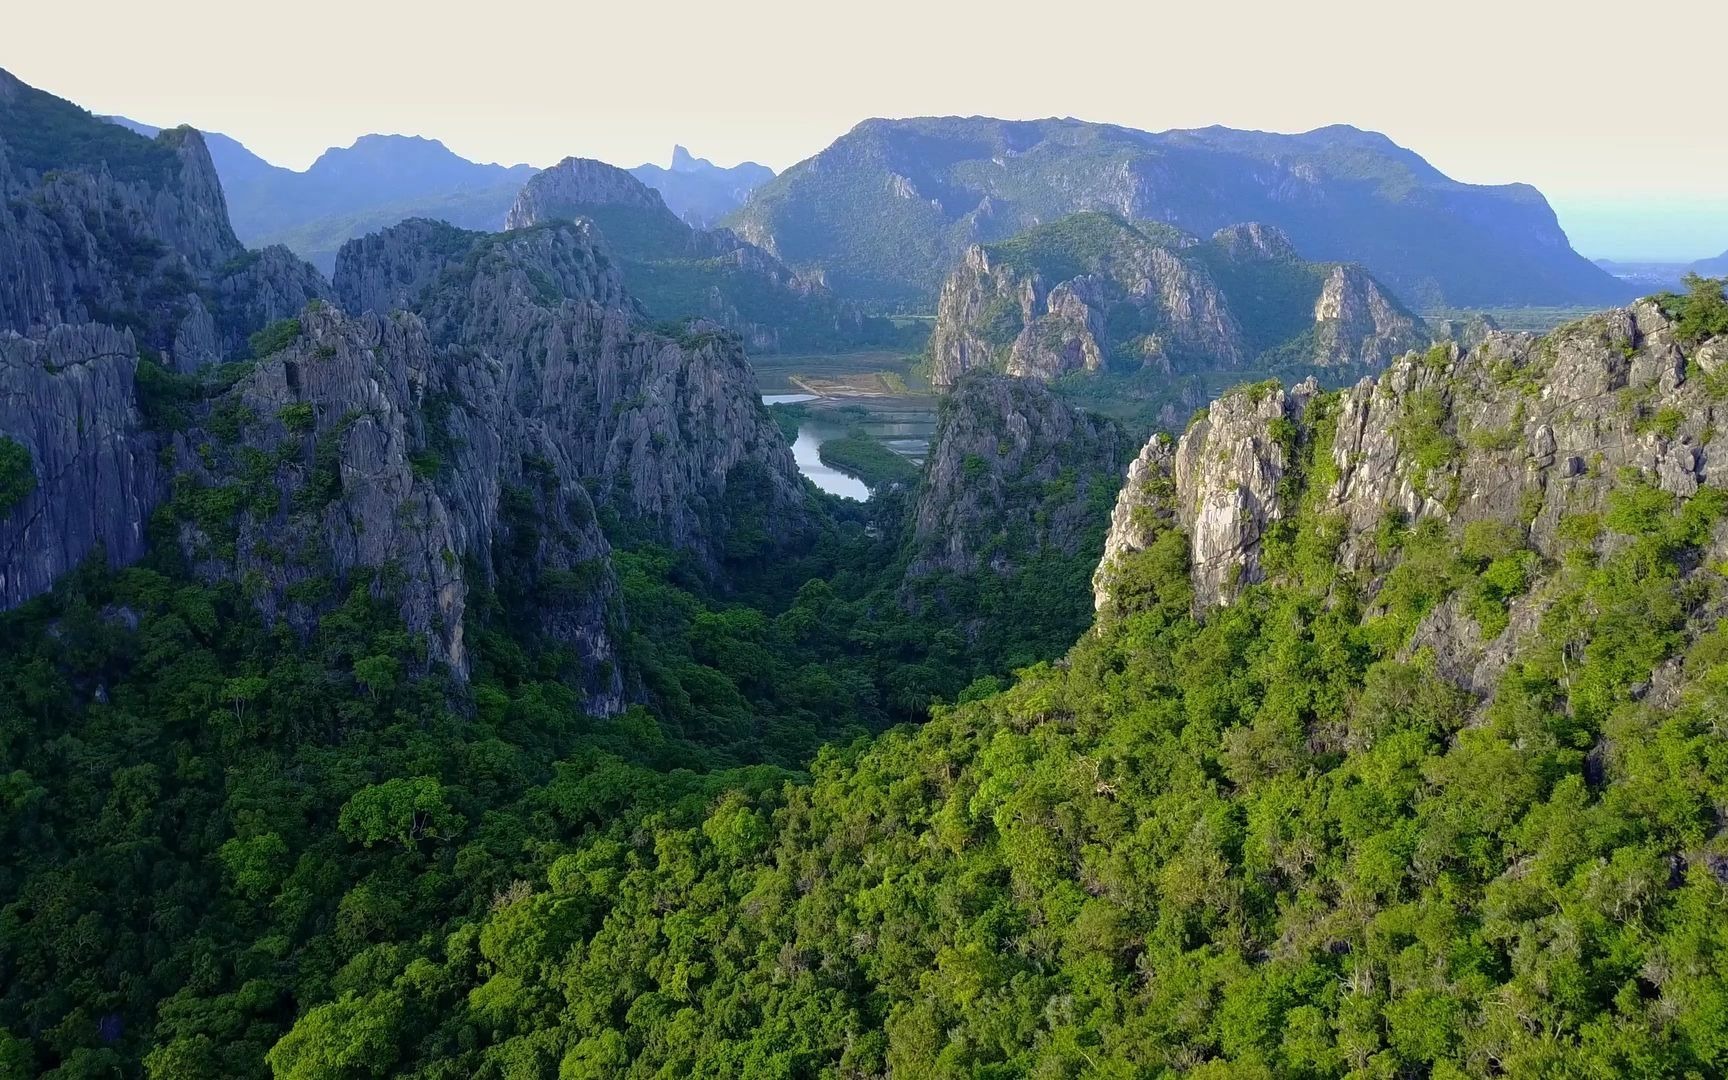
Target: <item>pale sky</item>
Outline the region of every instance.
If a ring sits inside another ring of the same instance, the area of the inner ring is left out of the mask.
[[[1286,132],[1345,122],[1385,132],[1460,181],[1533,183],[1551,198],[1580,251],[1600,257],[1696,258],[1728,250],[1728,129],[1723,120],[1728,2],[1672,0],[1653,5],[1557,0],[1231,2],[1227,0],[1049,3],[880,0],[851,5],[813,0],[759,0],[464,3],[307,0],[264,6],[226,0],[9,4],[0,67],[96,112],[228,133],[273,162],[302,169],[325,148],[373,131],[435,136],[469,159],[546,164],[573,153],[627,165],[666,160],[675,141],[723,164],[751,158],[780,169],[817,152],[863,117],[953,114],[1025,118],[1069,116],[1153,130],[1216,124]]]

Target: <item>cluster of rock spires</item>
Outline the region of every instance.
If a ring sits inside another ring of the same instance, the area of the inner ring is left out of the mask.
[[[932,382],[947,387],[969,370],[991,370],[1048,380],[1079,372],[1155,370],[1162,373],[1241,368],[1251,363],[1292,367],[1376,367],[1427,342],[1427,330],[1367,273],[1354,265],[1305,263],[1279,229],[1253,223],[1228,227],[1206,240],[1090,212],[1040,226],[997,246],[973,246],[942,287],[932,345]]]
[[[1494,331],[1469,350],[1450,344],[1401,358],[1383,373],[1335,394],[1322,394],[1311,380],[1286,390],[1272,383],[1240,389],[1222,397],[1177,440],[1154,436],[1128,469],[1094,585],[1096,607],[1107,617],[1116,607],[1116,576],[1127,560],[1176,525],[1185,534],[1197,607],[1222,606],[1268,574],[1263,558],[1270,531],[1302,511],[1324,518],[1339,530],[1337,564],[1366,587],[1368,603],[1400,556],[1380,541],[1382,528],[1435,522],[1457,537],[1473,522],[1490,522],[1516,536],[1550,566],[1563,556],[1563,518],[1604,513],[1611,492],[1639,482],[1685,498],[1706,485],[1728,488],[1728,472],[1718,461],[1728,430],[1719,374],[1728,363],[1728,338],[1684,345],[1656,302],[1642,302],[1563,326],[1545,337]],[[1507,629],[1488,641],[1454,599],[1433,609],[1418,628],[1412,648],[1433,647],[1442,672],[1464,687],[1486,693],[1519,643],[1536,630],[1545,603],[1539,586],[1513,603]],[[1719,531],[1706,566],[1728,551],[1728,536]],[[1616,541],[1609,535],[1594,541],[1604,551]]]
[[[654,331],[590,224],[563,222],[491,235],[415,220],[344,247],[332,284],[281,248],[247,253],[234,239],[201,136],[184,128],[148,140],[0,77],[0,120],[45,107],[89,138],[124,139],[99,160],[46,169],[22,161],[19,128],[0,126],[0,282],[0,433],[25,449],[34,489],[0,514],[0,606],[11,607],[50,588],[58,576],[94,554],[120,566],[143,557],[151,536],[167,536],[202,578],[238,581],[266,616],[305,629],[354,583],[394,600],[407,627],[425,637],[429,657],[465,675],[464,612],[474,588],[496,590],[572,654],[592,711],[616,710],[625,691],[614,657],[615,588],[602,516],[684,551],[709,568],[740,552],[769,555],[808,528],[807,487],[757,392],[738,338],[706,323],[672,335]]]

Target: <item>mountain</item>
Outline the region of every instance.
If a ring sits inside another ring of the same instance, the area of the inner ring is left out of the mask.
[[[951,388],[919,478],[885,483],[863,504],[825,496],[800,476],[736,335],[702,319],[656,325],[593,219],[553,219],[495,235],[417,218],[343,246],[332,283],[284,250],[240,251],[202,137],[184,129],[144,138],[0,76],[0,864],[0,1077],[33,1077],[1198,1077],[1719,1076],[1728,1068],[1728,731],[1728,409],[1728,297],[1713,280],[1531,335],[1476,322],[1341,389],[1263,379],[1222,392],[1180,432],[1141,443],[1034,379],[972,370]],[[1232,259],[1281,259],[1277,233],[1246,225],[1207,242]]]
[[[1719,256],[1694,262],[1691,268],[1694,272],[1708,276],[1728,276],[1728,250]]]
[[[894,340],[896,333],[887,320],[863,318],[852,306],[836,301],[819,279],[794,273],[771,255],[726,229],[695,229],[672,212],[660,194],[624,170],[590,159],[568,158],[534,177],[522,190],[506,218],[506,228],[524,228],[552,221],[584,219],[593,221],[611,252],[621,261],[627,285],[653,317],[667,321],[703,317],[740,333],[753,350],[812,349]]]
[[[706,159],[693,157],[682,145],[674,146],[670,168],[648,163],[629,170],[631,174],[648,186],[658,191],[670,209],[688,223],[697,228],[708,228],[715,225],[726,215],[744,203],[751,191],[774,176],[773,170],[753,162],[745,162],[733,167],[719,167]]]
[[[1724,641],[1721,575],[1728,496],[1712,458],[1728,338],[1682,338],[1669,314],[1643,303],[1535,337],[1500,333],[1472,351],[1408,359],[1344,392],[1261,386],[1224,396],[1176,444],[1161,436],[1133,464],[1102,569],[1099,620],[1061,663],[1027,669],[1014,687],[934,710],[930,721],[823,755],[808,780],[731,788],[682,821],[623,821],[569,844],[543,877],[501,895],[456,944],[419,947],[301,1016],[270,1058],[288,1076],[342,1051],[407,1072],[434,1062],[468,1073],[527,1058],[576,1076],[728,1073],[738,1061],[846,1075],[1230,1075],[1714,1073],[1720,1060],[1721,902],[1728,893],[1728,852],[1720,825]]]
[[[1680,263],[1640,263],[1598,259],[1595,264],[1644,293],[1679,290],[1682,286],[1682,279],[1691,267]]]
[[[1306,263],[1279,229],[1244,224],[1221,230],[1205,243],[1166,226],[1136,225],[1108,214],[1088,211],[1039,225],[998,244],[972,247],[942,287],[932,345],[932,383],[949,386],[970,369],[994,370],[1051,380],[1076,372],[1185,372],[1253,366],[1378,367],[1397,355],[1429,343],[1423,326],[1369,275],[1353,265]]]
[[[328,291],[316,272],[279,247],[248,253],[229,226],[220,182],[201,136],[188,128],[172,129],[148,139],[100,120],[72,104],[32,88],[0,70],[0,185],[9,213],[0,216],[0,328],[31,336],[61,325],[112,324],[174,369],[186,373],[249,355],[248,336],[265,323],[291,314]]]
[[[1382,135],[1338,125],[1293,136],[1215,128],[1157,133],[1071,120],[1015,121],[952,117],[864,121],[819,154],[763,184],[726,223],[797,270],[822,270],[838,295],[874,304],[928,310],[943,279],[971,246],[1002,240],[1029,227],[1084,210],[1167,224],[1203,237],[1237,222],[1259,221],[1283,230],[1306,259],[1361,264],[1413,307],[1607,303],[1623,299],[1629,291],[1571,249],[1546,199],[1528,185],[1480,186],[1456,182]]]
[[[1134,446],[1117,422],[1073,408],[1038,381],[982,372],[967,374],[943,399],[938,426],[906,517],[905,566],[894,598],[910,616],[951,633],[956,631],[1004,656],[1012,669],[1061,652],[1091,621],[1086,584],[1102,553],[1112,503]]]
[[[497,231],[521,187],[536,171],[529,165],[506,166],[469,162],[434,139],[397,135],[364,135],[347,148],[330,147],[304,172],[273,166],[227,135],[206,135],[238,237],[249,246],[283,245],[329,274],[333,270],[336,252],[344,241],[413,217],[434,217],[464,228]],[[122,117],[109,117],[114,122],[152,137],[159,129]]]
[[[229,228],[216,172],[197,132],[179,128],[148,140],[4,76],[0,78],[0,167],[10,213],[0,216],[0,325],[27,336],[0,339],[6,395],[0,421],[22,481],[0,515],[0,606],[28,601],[92,553],[124,566],[167,544],[205,584],[245,579],[258,613],[310,636],[343,589],[389,569],[396,612],[428,661],[468,674],[463,611],[476,588],[503,592],[542,634],[564,643],[589,710],[615,712],[624,688],[613,658],[612,574],[597,517],[606,512],[711,569],[727,559],[727,539],[749,534],[749,551],[767,554],[806,526],[805,487],[759,397],[737,339],[706,331],[675,340],[655,334],[588,228],[567,223],[494,236],[418,220],[344,246],[334,288],[280,248],[247,253]],[[384,177],[399,148],[363,140],[359,155],[327,160],[313,173],[363,187]],[[435,143],[414,150],[429,169],[448,157]]]

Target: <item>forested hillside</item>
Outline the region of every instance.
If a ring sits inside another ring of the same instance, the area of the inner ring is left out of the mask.
[[[956,371],[924,464],[886,472],[862,504],[825,495],[799,473],[786,430],[762,402],[743,338],[708,320],[653,320],[599,223],[554,213],[493,235],[417,218],[343,245],[332,282],[282,249],[243,250],[197,131],[137,136],[0,73],[0,1013],[0,1079],[808,1078],[1712,1077],[1728,1073],[1728,468],[1728,282],[1711,278],[1535,336],[1478,326],[1331,390],[1311,379],[1243,383],[1144,443],[1027,377]],[[1160,252],[1142,226],[1093,215],[990,254],[1036,292]],[[1188,268],[1240,293],[1260,282],[1324,332],[1322,274],[1246,226],[1214,236]],[[692,233],[657,197],[613,219]],[[1274,343],[1266,304],[1248,304],[1240,340]]]

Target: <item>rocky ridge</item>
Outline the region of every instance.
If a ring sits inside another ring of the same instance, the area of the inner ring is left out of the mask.
[[[1130,468],[1094,582],[1096,607],[1106,616],[1119,609],[1123,568],[1175,528],[1184,539],[1197,608],[1227,604],[1251,584],[1291,573],[1290,530],[1297,524],[1331,538],[1324,560],[1345,574],[1372,614],[1380,591],[1418,544],[1482,555],[1467,579],[1515,582],[1496,603],[1471,610],[1460,592],[1449,592],[1424,611],[1408,648],[1433,648],[1443,671],[1464,687],[1486,693],[1524,636],[1534,633],[1547,604],[1543,584],[1572,553],[1611,554],[1625,539],[1603,526],[1648,491],[1657,500],[1694,497],[1704,488],[1728,488],[1728,471],[1712,464],[1728,428],[1724,397],[1728,339],[1682,342],[1669,316],[1652,300],[1562,326],[1545,337],[1494,331],[1472,349],[1447,344],[1403,357],[1381,374],[1336,393],[1322,393],[1310,382],[1288,389],[1265,383],[1225,394],[1175,442],[1155,437]],[[1719,529],[1706,564],[1728,551],[1728,538]]]
[[[431,663],[465,677],[470,661],[463,623],[478,591],[517,628],[552,640],[591,713],[616,711],[625,691],[615,654],[616,587],[604,525],[688,551],[699,566],[770,556],[810,527],[807,485],[763,406],[737,336],[700,321],[671,336],[654,330],[590,223],[563,222],[486,235],[419,219],[344,248],[334,287],[282,248],[246,253],[234,240],[200,137],[185,129],[147,139],[7,79],[0,79],[0,169],[12,213],[0,215],[0,269],[19,272],[26,285],[0,297],[0,437],[6,438],[9,502],[0,512],[0,607],[25,602],[93,553],[124,566],[166,543],[203,580],[234,582],[265,616],[305,633],[356,587],[393,606]],[[46,143],[19,112],[61,125]]]
[[[1424,328],[1360,267],[1304,263],[1281,231],[1251,223],[1221,230],[1205,243],[1172,231],[1091,212],[1053,222],[991,247],[973,246],[943,285],[932,342],[932,382],[950,386],[965,371],[983,369],[1050,380],[1078,372],[1195,372],[1248,366],[1374,367],[1427,341]]]
[[[457,402],[495,399],[502,410],[475,421],[488,430],[535,433],[551,448],[558,474],[581,481],[601,504],[714,564],[731,528],[759,515],[766,524],[765,541],[777,547],[806,526],[805,487],[775,425],[760,403],[751,369],[736,337],[708,325],[676,339],[647,329],[617,267],[586,222],[562,222],[499,235],[467,234],[470,247],[453,255],[451,235],[411,222],[345,247],[338,260],[337,282],[344,301],[358,305],[363,297],[407,298],[403,279],[427,282],[404,306],[422,315],[456,383],[450,390]],[[733,478],[757,486],[747,508],[728,495]]]
[[[163,355],[176,370],[190,372],[245,353],[247,336],[263,321],[291,314],[329,291],[316,272],[283,249],[246,253],[230,228],[221,186],[201,135],[189,128],[165,130],[151,140],[100,120],[69,103],[29,87],[0,70],[0,191],[7,212],[0,214],[0,327],[31,336],[59,323],[126,323],[140,345]],[[54,143],[51,136],[67,130],[77,134]]]

